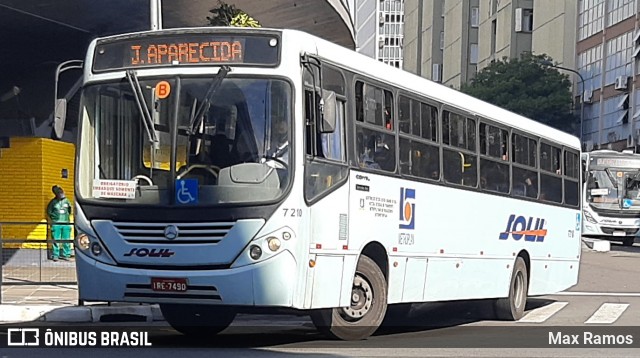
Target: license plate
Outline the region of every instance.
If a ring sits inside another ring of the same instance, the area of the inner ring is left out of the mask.
[[[153,291],[172,292],[183,292],[187,291],[187,278],[151,278],[151,288]]]
[[[626,236],[626,233],[623,231],[614,231],[613,234],[613,236]]]

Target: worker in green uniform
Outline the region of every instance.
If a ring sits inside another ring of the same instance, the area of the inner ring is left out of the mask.
[[[59,258],[63,260],[68,260],[71,256],[70,242],[57,243],[56,240],[70,240],[71,228],[70,223],[70,216],[72,211],[72,207],[63,190],[60,186],[55,185],[51,188],[55,196],[49,203],[47,209],[47,214],[51,224],[51,231],[53,240],[52,247],[52,260],[57,262]],[[62,248],[62,252],[60,256],[60,245]]]

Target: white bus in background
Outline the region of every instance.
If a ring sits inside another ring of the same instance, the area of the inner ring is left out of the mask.
[[[626,246],[632,246],[640,228],[640,156],[630,151],[597,150],[582,154],[583,167],[585,172],[584,176],[583,231],[583,236],[622,242]]]
[[[167,321],[181,333],[197,335],[215,334],[229,325],[238,312],[286,308],[309,313],[319,330],[339,339],[364,339],[374,332],[386,316],[388,304],[495,298],[497,317],[512,320],[523,317],[527,296],[549,294],[564,290],[577,283],[580,257],[580,144],[577,138],[297,30],[226,28],[176,29],[128,34],[93,40],[87,55],[82,93],[76,172],[77,267],[80,299],[87,301],[116,301],[158,303]]]

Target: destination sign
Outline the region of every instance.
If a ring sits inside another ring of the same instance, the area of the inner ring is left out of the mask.
[[[596,166],[608,167],[621,168],[631,168],[640,169],[640,159],[636,159],[614,158],[596,158]]]
[[[110,70],[166,66],[211,65],[251,65],[274,66],[278,64],[279,50],[279,39],[275,36],[233,36],[217,34],[200,34],[188,34],[156,36],[150,35],[124,38],[120,40],[105,40],[97,43],[95,52],[93,68],[95,72]]]

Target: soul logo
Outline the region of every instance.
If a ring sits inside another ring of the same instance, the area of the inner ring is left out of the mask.
[[[413,230],[415,226],[415,189],[401,188],[400,193],[400,214],[399,221],[400,219],[399,229],[408,229]]]
[[[505,232],[501,232],[499,236],[499,240],[507,240],[510,235],[517,241],[521,239],[524,235],[524,241],[537,242],[543,242],[547,234],[547,231],[544,227],[545,223],[545,219],[541,218],[536,218],[530,217],[527,219],[523,216],[517,216],[513,214],[509,217]]]

